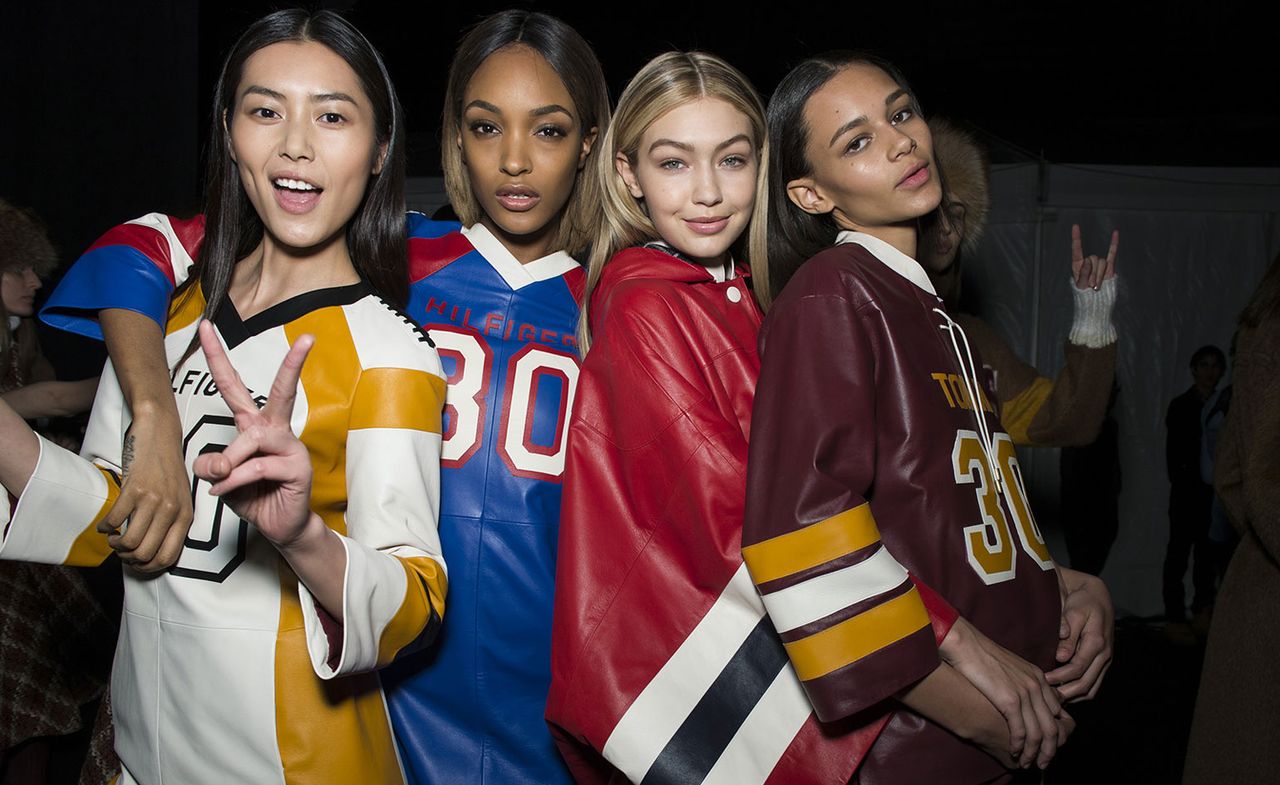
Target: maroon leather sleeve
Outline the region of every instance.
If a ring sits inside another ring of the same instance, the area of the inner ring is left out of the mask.
[[[924,677],[940,664],[933,630],[923,601],[910,577],[883,545],[867,499],[875,479],[877,432],[876,337],[860,317],[855,295],[843,296],[839,270],[812,262],[802,269],[766,319],[761,338],[762,370],[755,401],[748,478],[748,500],[743,534],[744,556],[820,720],[830,721],[864,710]]]

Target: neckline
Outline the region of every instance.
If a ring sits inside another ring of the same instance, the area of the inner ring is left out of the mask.
[[[241,316],[231,298],[226,296],[212,319],[229,350],[252,337],[277,327],[282,326],[318,309],[326,307],[349,305],[375,292],[364,279],[352,284],[313,290],[296,295],[272,306],[246,319]]]
[[[520,262],[485,225],[478,223],[461,229],[461,233],[505,281],[511,289],[516,290],[535,283],[559,277],[581,265],[565,251],[557,251],[527,263]]]
[[[654,240],[643,244],[643,247],[658,250],[693,266],[706,271],[716,283],[723,283],[734,280],[738,277],[736,269],[737,265],[732,256],[728,256],[724,264],[716,267],[711,267],[700,263],[661,240]]]
[[[838,233],[836,240],[837,245],[851,243],[861,245],[886,266],[921,289],[936,297],[937,293],[921,265],[917,261],[883,240],[865,233],[845,230]]]

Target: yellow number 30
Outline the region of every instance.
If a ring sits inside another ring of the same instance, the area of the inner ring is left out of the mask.
[[[1009,520],[1011,516],[1022,548],[1042,570],[1053,570],[1053,561],[1028,505],[1022,475],[1011,438],[1005,433],[994,433],[994,455],[1004,494],[997,491],[980,438],[975,431],[961,430],[957,434],[953,450],[953,464],[956,483],[973,484],[983,522],[965,527],[966,549],[969,563],[982,580],[989,585],[1013,579],[1016,573],[1017,561]],[[1004,507],[999,501],[1002,495],[1006,498]]]

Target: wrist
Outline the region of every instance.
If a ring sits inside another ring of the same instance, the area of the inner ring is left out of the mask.
[[[274,546],[288,559],[307,556],[322,551],[329,543],[329,539],[334,533],[315,512],[308,511],[307,518],[297,530],[290,536],[278,541],[272,541]]]
[[[1083,289],[1076,287],[1073,279],[1071,288],[1074,308],[1072,327],[1069,336],[1070,343],[1091,348],[1102,348],[1115,342],[1117,337],[1112,318],[1117,292],[1117,279],[1114,277],[1104,280],[1097,290],[1087,288]]]

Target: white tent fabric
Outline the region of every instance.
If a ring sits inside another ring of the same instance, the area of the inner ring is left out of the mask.
[[[1121,342],[1117,373],[1122,390],[1117,403],[1123,473],[1119,534],[1104,572],[1119,612],[1146,616],[1163,612],[1159,580],[1168,535],[1167,512],[1169,487],[1164,466],[1164,415],[1169,401],[1190,385],[1188,362],[1192,351],[1207,342],[1228,348],[1236,316],[1270,261],[1280,249],[1280,169],[1247,169],[1041,165],[1032,163],[993,167],[993,209],[983,244],[965,268],[966,299],[977,299],[977,313],[993,325],[1026,360],[1052,379],[1059,372],[1071,319],[1070,230],[1073,223],[1081,224],[1087,253],[1104,254],[1111,229],[1120,228],[1119,269],[1122,283],[1116,317]],[[1058,450],[1023,450],[1022,461],[1035,511],[1058,561],[1068,563],[1058,524]],[[441,178],[412,178],[407,188],[410,207],[431,214],[447,201]]]
[[[1120,612],[1144,616],[1162,613],[1161,568],[1168,536],[1168,483],[1164,461],[1164,417],[1169,400],[1190,386],[1189,357],[1204,343],[1228,349],[1237,315],[1280,247],[1280,169],[1226,169],[1045,165],[1031,163],[993,167],[993,213],[980,249],[966,263],[964,288],[976,311],[1003,335],[1022,357],[1052,379],[1060,371],[1071,319],[1070,232],[1074,222],[1082,227],[1086,253],[1105,254],[1111,230],[1120,229],[1118,268],[1122,280],[1115,319],[1120,339],[1117,374],[1121,390],[1117,403],[1123,483],[1120,501],[1120,530],[1103,574]],[[1068,562],[1058,523],[1058,450],[1022,450],[1021,458],[1038,519],[1059,562]]]

